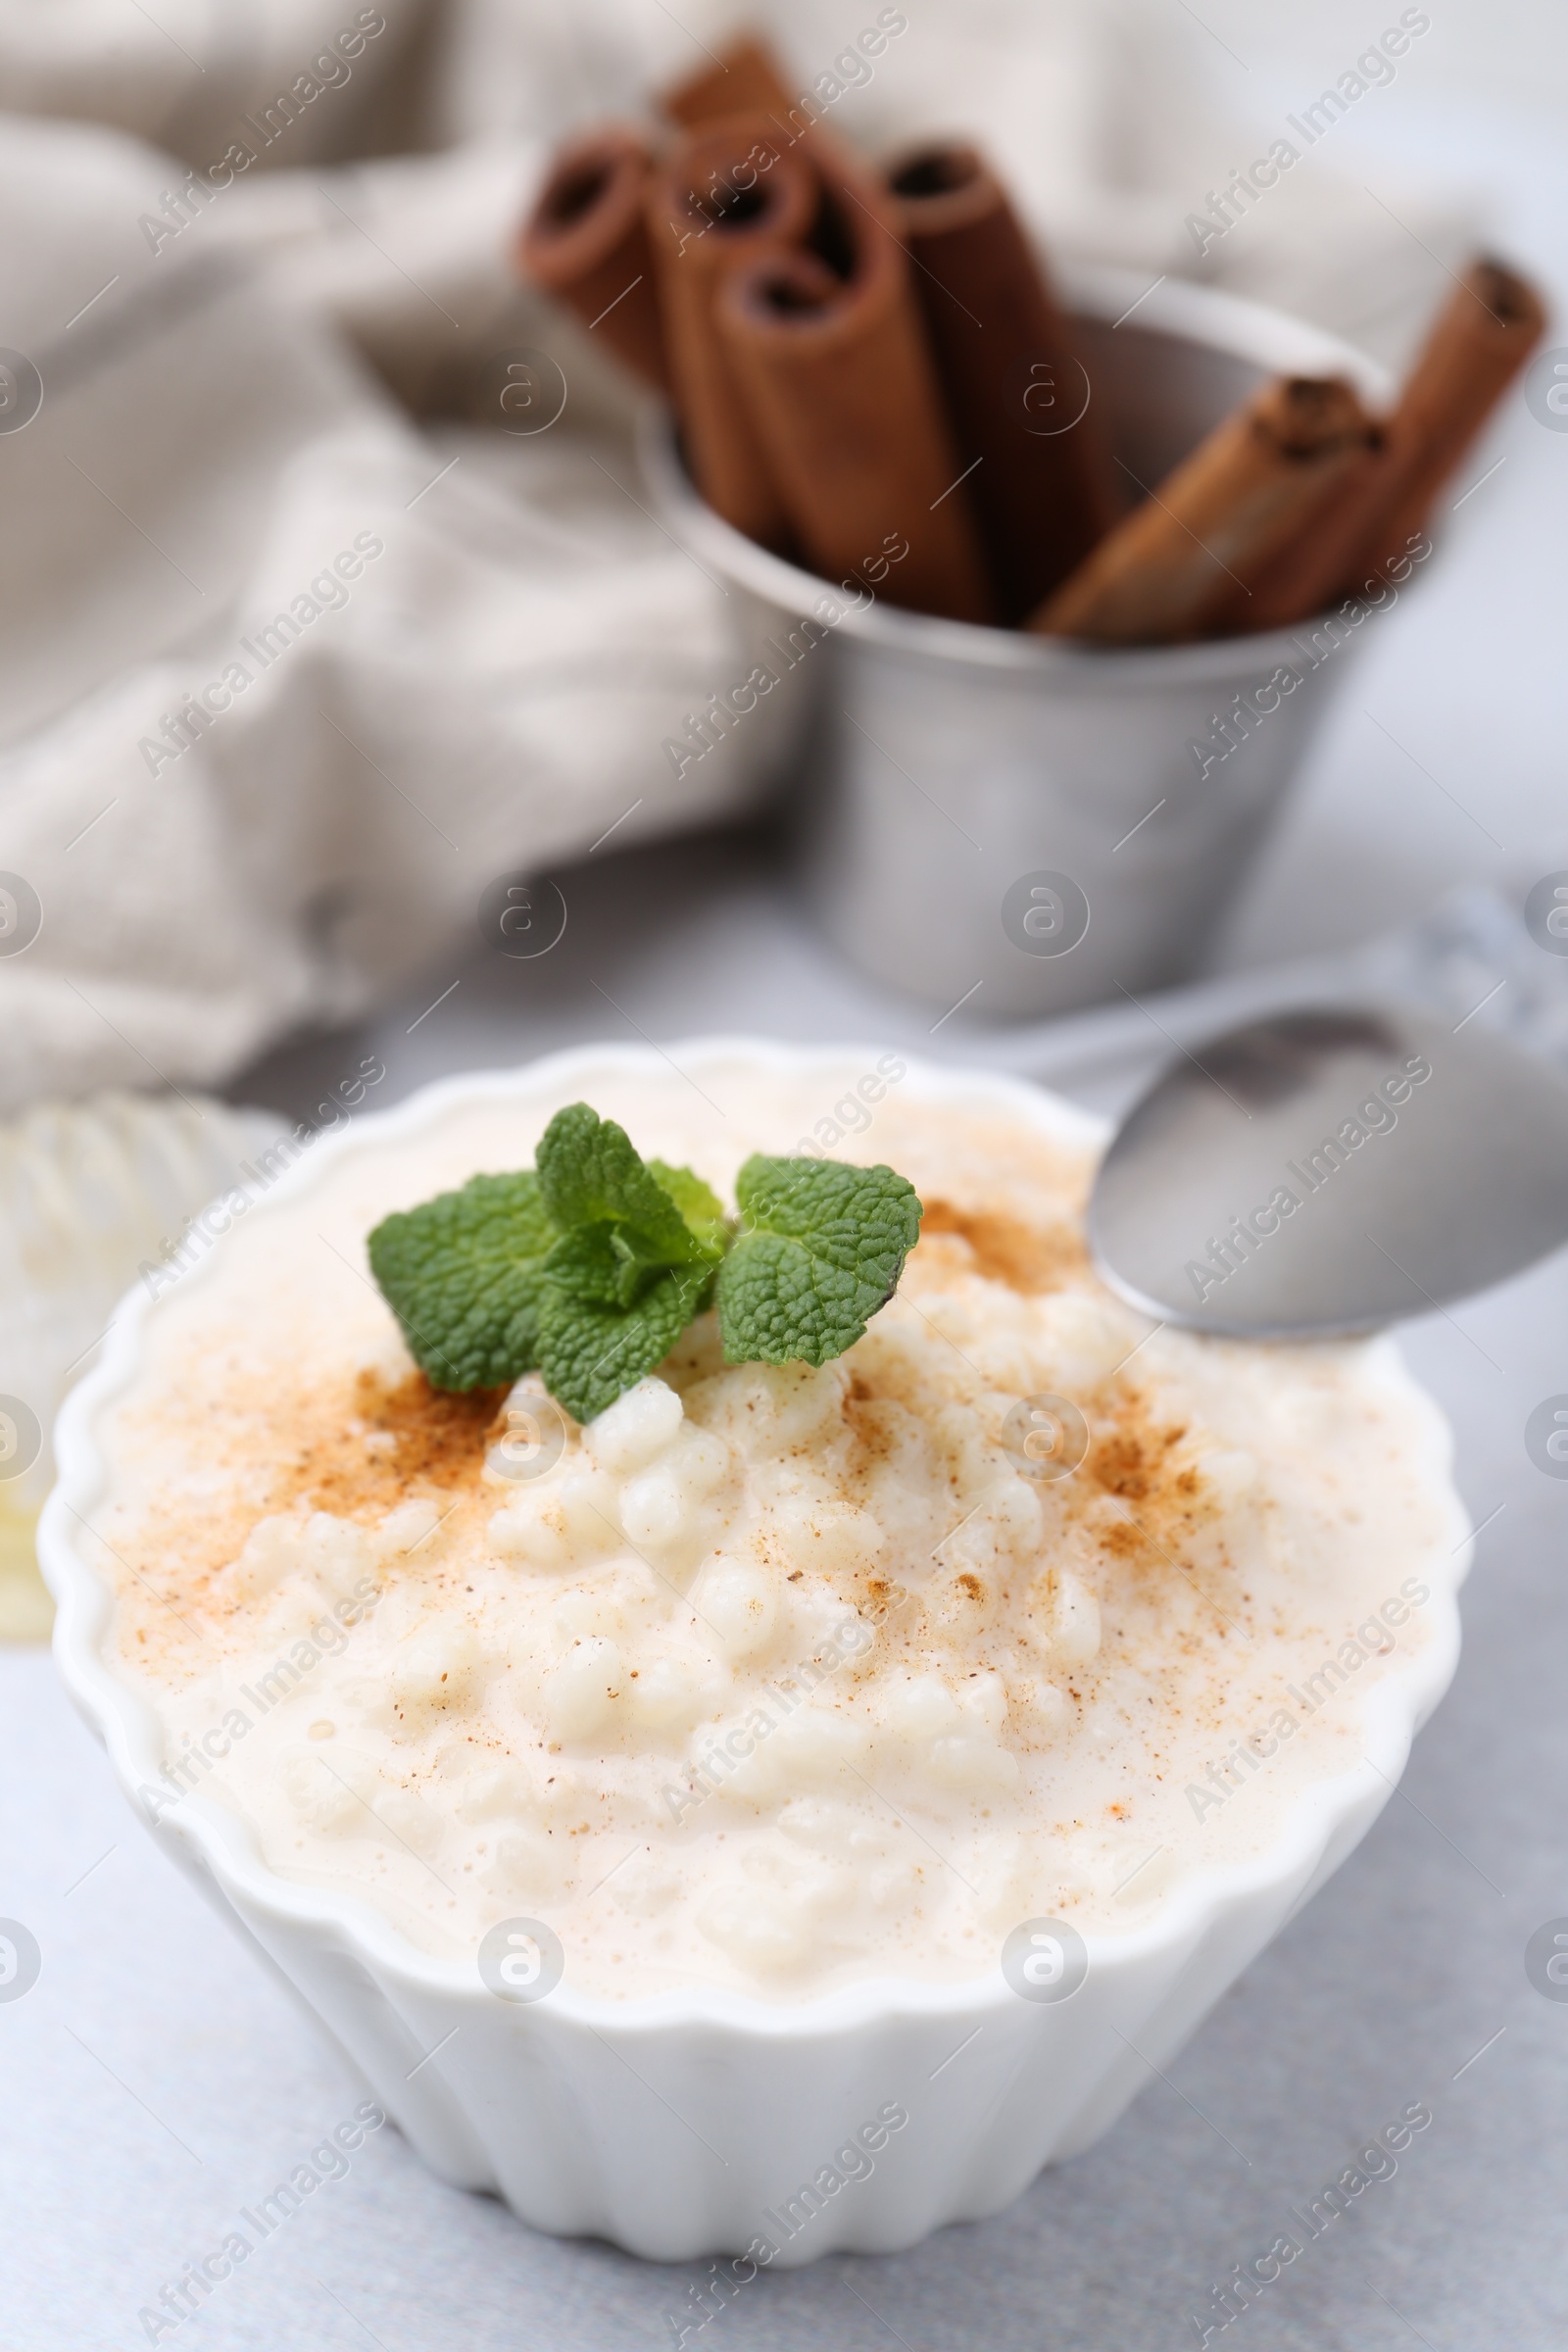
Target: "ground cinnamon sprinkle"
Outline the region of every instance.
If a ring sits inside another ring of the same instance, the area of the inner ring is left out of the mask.
[[[1189,1433],[1185,1424],[1156,1422],[1137,1389],[1119,1396],[1102,1420],[1092,1411],[1093,1439],[1083,1468],[1086,1499],[1095,1494],[1113,1497],[1129,1509],[1126,1521],[1098,1525],[1094,1541],[1102,1554],[1156,1577],[1173,1562],[1179,1564],[1196,1534],[1212,1520],[1216,1506],[1214,1494],[1198,1469],[1175,1453]]]
[[[421,1371],[391,1387],[374,1371],[362,1370],[341,1419],[323,1416],[328,1424],[301,1449],[278,1480],[273,1508],[285,1509],[298,1499],[340,1516],[386,1512],[408,1498],[411,1490],[423,1483],[449,1492],[478,1485],[488,1443],[499,1422],[505,1389],[487,1389],[459,1394],[435,1390]],[[377,1436],[391,1436],[390,1447],[372,1443]]]
[[[1001,1211],[964,1209],[941,1199],[924,1200],[920,1238],[955,1235],[969,1245],[976,1272],[1025,1295],[1039,1295],[1061,1287],[1088,1262],[1083,1237],[1064,1223],[1040,1228]]]
[[[1196,1499],[1200,1482],[1189,1467],[1170,1480],[1165,1457],[1186,1434],[1185,1427],[1177,1426],[1158,1431],[1126,1419],[1118,1427],[1096,1440],[1086,1465],[1091,1476],[1102,1491],[1136,1501],[1146,1500],[1168,1483]]]

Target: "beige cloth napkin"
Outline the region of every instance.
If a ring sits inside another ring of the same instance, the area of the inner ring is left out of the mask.
[[[24,368],[0,426],[0,1112],[105,1085],[219,1083],[295,1024],[346,1017],[453,945],[496,874],[573,858],[618,822],[616,847],[750,807],[777,750],[755,728],[675,778],[661,744],[735,665],[734,607],[648,516],[626,445],[627,396],[585,336],[512,283],[508,246],[552,143],[575,122],[629,108],[721,38],[730,14],[696,0],[673,16],[656,0],[162,0],[155,12],[85,0],[64,11],[0,0],[0,330],[40,375],[43,405],[29,422]],[[1393,225],[1317,157],[1200,257],[1187,221],[1195,201],[1261,144],[1213,95],[1201,43],[1152,8],[955,0],[860,13],[900,23],[874,68],[844,65],[847,19],[823,0],[761,9],[801,88],[827,92],[834,125],[872,148],[931,126],[978,126],[1047,236],[1157,273],[1186,270],[1394,341],[1405,334],[1469,231],[1451,200],[1404,189]],[[549,429],[517,436],[468,423],[488,366],[520,347],[547,347],[565,372],[566,409]]]

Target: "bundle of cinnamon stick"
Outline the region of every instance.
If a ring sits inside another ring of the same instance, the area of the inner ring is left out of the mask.
[[[1298,377],[1267,382],[1159,483],[1137,485],[1112,457],[1069,323],[997,176],[971,145],[932,142],[873,170],[791,96],[765,48],[742,40],[700,76],[664,93],[665,136],[614,124],[573,140],[558,157],[519,240],[522,274],[562,299],[629,368],[674,402],[691,475],[710,506],[750,538],[835,579],[863,566],[873,550],[902,543],[907,551],[878,592],[915,611],[1110,646],[1157,645],[1289,626],[1354,593],[1420,545],[1437,497],[1540,339],[1546,321],[1535,290],[1499,262],[1477,260],[1440,315],[1390,416],[1373,417],[1345,379]]]

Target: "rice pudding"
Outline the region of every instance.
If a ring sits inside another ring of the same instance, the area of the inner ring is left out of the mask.
[[[1159,1329],[1105,1292],[1086,1260],[1082,1216],[1099,1146],[1088,1124],[923,1102],[890,1054],[835,1073],[713,1063],[703,1084],[609,1066],[548,1098],[462,1102],[416,1134],[364,1132],[297,1192],[254,1208],[147,1315],[140,1374],[102,1424],[110,1474],[91,1554],[118,1592],[112,1655],[165,1726],[165,1780],[141,1791],[154,1815],[191,1795],[241,1815],[278,1875],[358,1895],[432,1954],[471,1954],[491,1925],[522,1914],[556,1930],[573,1987],[627,1998],[700,1982],[793,2001],[870,1975],[953,1982],[989,1972],[1015,1924],[1054,1915],[1091,1934],[1137,1927],[1187,1874],[1266,1850],[1301,1792],[1358,1760],[1367,1690],[1428,1642],[1426,1566],[1463,1536],[1441,1419],[1383,1342],[1262,1348]],[[655,1372],[581,1430],[532,1381],[462,1396],[431,1390],[366,1269],[365,1238],[382,1217],[489,1172],[528,1166],[551,1112],[583,1093],[648,1154],[694,1167],[727,1202],[747,1155],[813,1148],[906,1175],[925,1205],[919,1245],[862,1341],[823,1367],[725,1364],[709,1315]]]

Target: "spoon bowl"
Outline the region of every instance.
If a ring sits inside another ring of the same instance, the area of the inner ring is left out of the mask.
[[[1090,1206],[1089,1233],[1101,1274],[1126,1299],[1168,1323],[1237,1338],[1294,1340],[1362,1332],[1432,1310],[1504,1279],[1568,1242],[1568,1080],[1498,1034],[1402,1007],[1343,1005],[1294,1009],[1225,1032],[1166,1069],[1127,1114],[1102,1164]]]

